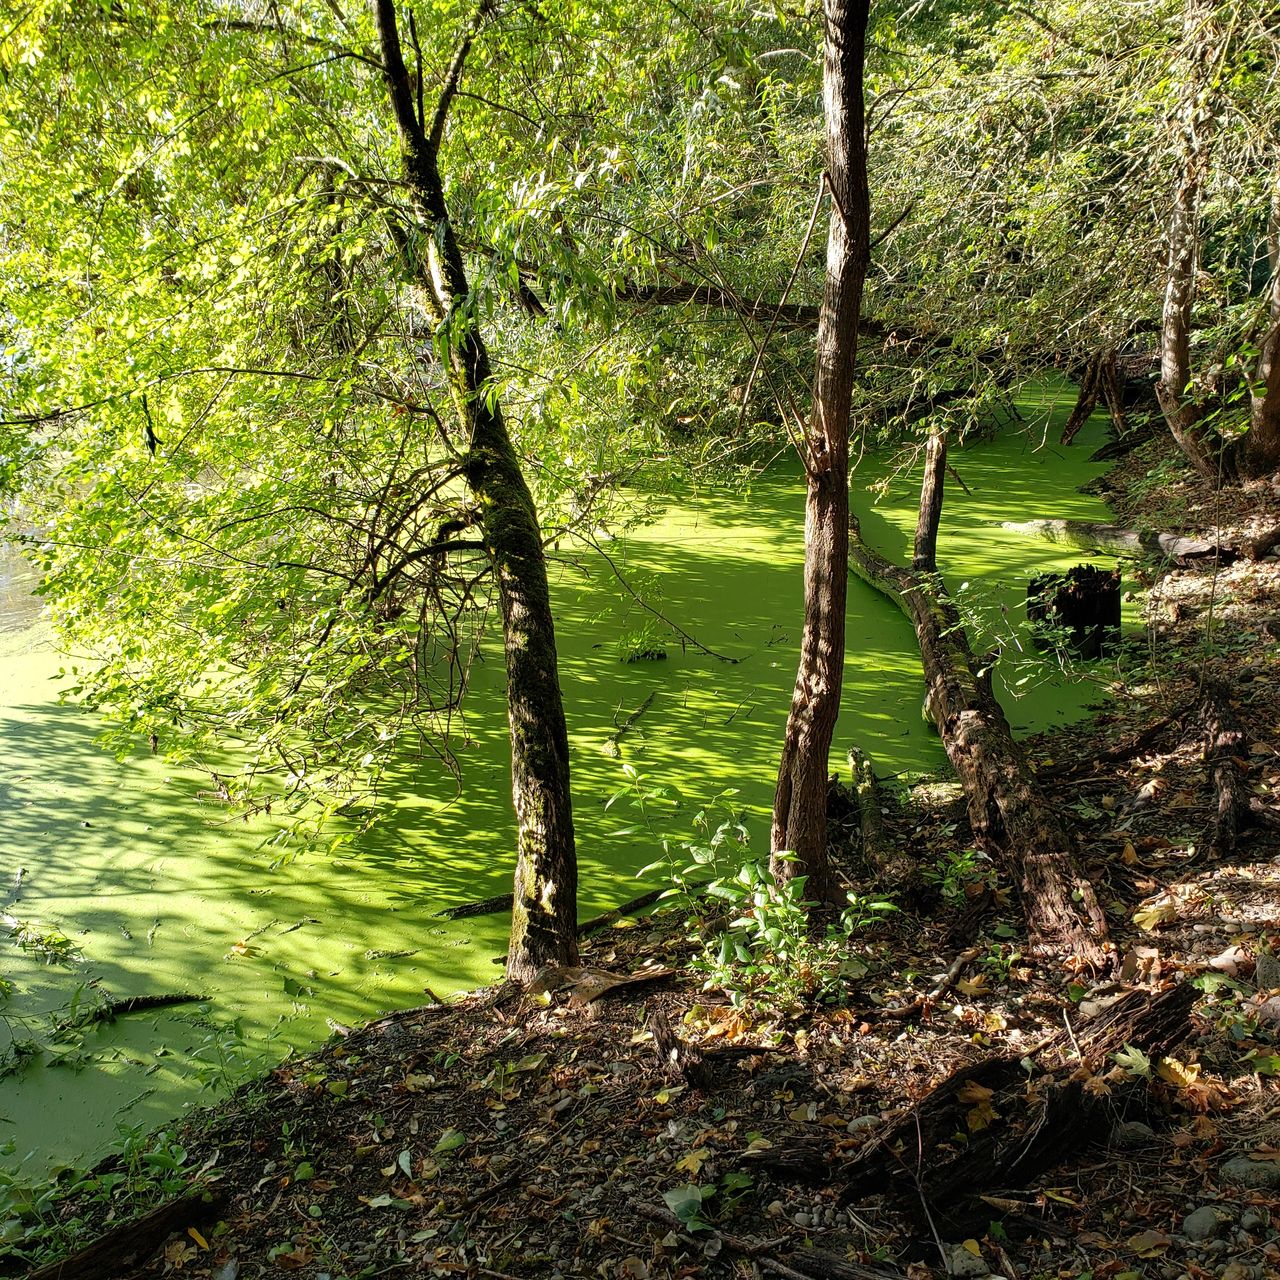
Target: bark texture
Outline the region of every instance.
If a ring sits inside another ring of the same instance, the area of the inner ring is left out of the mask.
[[[1229,36],[1216,18],[1213,0],[1187,0],[1184,28],[1184,75],[1180,98],[1181,134],[1180,167],[1169,224],[1165,296],[1162,311],[1161,374],[1156,393],[1166,422],[1177,444],[1198,472],[1212,485],[1269,475],[1280,469],[1280,278],[1280,151],[1273,150],[1268,235],[1271,274],[1255,379],[1251,382],[1248,430],[1231,440],[1219,434],[1212,421],[1220,406],[1213,395],[1195,383],[1192,361],[1191,335],[1201,248],[1201,202],[1210,167],[1216,107],[1213,89],[1219,55]]]
[[[988,1059],[956,1072],[844,1164],[827,1174],[845,1182],[843,1202],[882,1193],[918,1213],[922,1204],[948,1234],[980,1233],[991,1218],[991,1207],[981,1199],[983,1192],[1023,1187],[1086,1146],[1105,1137],[1117,1120],[1146,1112],[1149,1081],[1111,1070],[1111,1055],[1127,1046],[1138,1048],[1157,1063],[1192,1032],[1190,1013],[1196,993],[1188,983],[1155,996],[1139,989],[1126,995],[1111,1009],[1075,1032],[1081,1061],[1072,1052],[1066,1065],[1051,1073],[1028,1078],[1021,1055]],[[1100,1086],[1087,1087],[1093,1073],[1109,1076]],[[990,1108],[973,1129],[974,1108]],[[956,1142],[957,1133],[969,1135],[966,1141]]]
[[[832,199],[823,303],[818,332],[814,402],[803,444],[807,481],[803,632],[800,662],[782,750],[771,831],[772,871],[778,882],[805,875],[812,900],[842,902],[826,853],[827,764],[840,702],[844,665],[849,519],[848,494],[849,418],[863,289],[869,256],[869,196],[867,184],[863,76],[868,0],[825,0],[824,98],[828,146],[828,180]]]
[[[1247,783],[1249,739],[1232,705],[1228,688],[1217,682],[1208,682],[1199,709],[1205,735],[1204,759],[1214,790],[1214,810],[1204,842],[1205,851],[1210,858],[1228,857],[1234,850],[1241,830],[1252,822],[1251,797]]]
[[[937,573],[905,571],[866,546],[854,521],[850,566],[865,580],[895,601],[914,625],[928,687],[925,704],[938,729],[949,758],[963,786],[974,837],[1019,885],[1033,952],[1069,959],[1097,969],[1110,962],[1110,947],[1106,919],[1076,859],[1071,838],[1039,786],[973,653],[960,617]],[[930,459],[931,471],[945,468],[945,449],[939,449]]]
[[[419,117],[398,34],[394,0],[372,0],[384,71],[399,132],[405,180],[413,201],[415,225],[405,230],[405,247],[434,322],[436,344],[447,363],[452,394],[467,441],[464,475],[478,508],[481,536],[493,569],[503,624],[517,845],[508,976],[526,982],[544,964],[569,965],[577,962],[576,921],[577,869],[570,798],[568,740],[560,688],[548,580],[537,512],[498,404],[489,393],[491,377],[488,353],[476,322],[464,261],[449,217],[439,165],[439,151],[449,104],[457,90],[471,42],[470,34],[458,46],[431,122]]]
[[[1102,551],[1124,556],[1145,557],[1163,557],[1178,563],[1217,558],[1226,564],[1237,557],[1236,549],[1203,540],[1170,533],[1127,529],[1119,526],[1078,520],[1043,519],[1023,522],[1002,522],[1001,527],[1011,532],[1038,537],[1053,543],[1078,547],[1085,550]]]

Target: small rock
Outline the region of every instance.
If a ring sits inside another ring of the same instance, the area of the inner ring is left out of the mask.
[[[982,1258],[973,1254],[963,1244],[955,1246],[950,1255],[948,1269],[950,1275],[968,1280],[978,1280],[989,1275],[989,1268]]]
[[[793,1221],[795,1225],[802,1228],[809,1228],[813,1222],[810,1214],[803,1212],[798,1212],[793,1215]]]
[[[1219,1169],[1220,1176],[1227,1181],[1246,1187],[1280,1188],[1280,1163],[1273,1161],[1255,1161],[1243,1156],[1226,1161]]]
[[[1202,1247],[1204,1252],[1216,1255],[1223,1254],[1229,1251],[1232,1247],[1231,1243],[1227,1240],[1223,1239],[1214,1239],[1206,1242]]]
[[[1254,977],[1255,985],[1262,990],[1271,990],[1280,987],[1280,956],[1264,951],[1260,951],[1256,958]]]
[[[1110,1137],[1110,1146],[1121,1149],[1130,1149],[1144,1147],[1159,1141],[1155,1132],[1149,1125],[1139,1121],[1127,1121],[1116,1125],[1112,1130]]]
[[[873,1128],[880,1124],[881,1118],[878,1114],[868,1114],[852,1118],[846,1125],[847,1132],[853,1133]]]
[[[1241,947],[1233,944],[1208,961],[1209,967],[1231,976],[1237,976],[1250,968],[1251,962],[1248,953]]]
[[[1265,996],[1260,994],[1253,998],[1250,1006],[1254,1017],[1258,1020],[1276,1023],[1280,1023],[1280,995]]]
[[[1266,1216],[1254,1209],[1249,1209],[1242,1214],[1239,1225],[1245,1232],[1253,1232],[1266,1226],[1267,1221]]]
[[[1181,1228],[1182,1234],[1188,1239],[1195,1242],[1208,1241],[1220,1235],[1231,1224],[1231,1216],[1217,1206],[1205,1205],[1195,1210],[1184,1219]]]

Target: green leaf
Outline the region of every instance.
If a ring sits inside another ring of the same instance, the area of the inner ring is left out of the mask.
[[[442,1154],[454,1151],[465,1145],[468,1139],[464,1132],[453,1129],[446,1129],[443,1133],[433,1149],[434,1154]]]

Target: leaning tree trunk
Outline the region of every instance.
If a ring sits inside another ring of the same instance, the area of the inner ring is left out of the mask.
[[[535,506],[497,402],[491,397],[489,356],[473,314],[465,266],[448,213],[439,166],[439,149],[448,108],[460,80],[471,38],[465,38],[456,52],[430,126],[419,118],[397,31],[394,0],[372,0],[385,73],[399,132],[405,178],[417,220],[405,242],[435,325],[437,342],[446,347],[451,390],[469,442],[464,474],[479,510],[481,536],[494,571],[503,625],[517,846],[508,975],[523,982],[546,963],[573,964],[577,961],[576,922],[577,870],[570,799],[568,738],[560,688],[546,564]]]
[[[862,296],[869,255],[869,202],[862,75],[869,0],[824,0],[825,34],[824,95],[829,159],[827,176],[832,196],[825,286],[817,340],[815,391],[811,419],[802,441],[807,480],[803,634],[799,668],[782,749],[771,830],[772,872],[779,883],[805,875],[807,896],[817,901],[842,902],[829,862],[826,846],[827,766],[842,691],[848,564],[848,479],[849,419]]]
[[[896,566],[863,544],[856,521],[852,525],[851,565],[862,578],[895,601],[914,625],[927,683],[926,705],[939,731],[948,756],[964,788],[974,838],[1019,885],[1034,952],[1074,959],[1098,969],[1111,959],[1106,919],[1073,853],[1073,841],[1040,788],[979,663],[975,661],[963,623],[938,574],[931,555],[940,508],[946,453],[942,436],[930,441],[913,571]]]

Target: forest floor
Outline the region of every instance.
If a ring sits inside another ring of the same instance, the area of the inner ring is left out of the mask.
[[[1265,807],[1280,801],[1280,559],[1148,572],[1145,637],[1115,675],[1120,695],[1093,719],[1026,744],[1045,786],[1073,823],[1123,962],[1112,976],[1075,972],[1025,958],[1016,899],[987,862],[965,857],[965,810],[954,787],[939,783],[891,795],[884,805],[888,836],[935,870],[918,900],[857,930],[825,1003],[761,994],[737,1006],[692,963],[717,920],[710,904],[687,899],[657,916],[626,921],[584,943],[583,966],[646,980],[609,991],[598,973],[554,975],[536,995],[505,984],[358,1027],[186,1123],[179,1136],[213,1203],[187,1202],[157,1225],[158,1248],[135,1270],[107,1251],[90,1274],[245,1279],[263,1276],[672,1277],[1090,1277],[1094,1280],[1261,1280],[1280,1271],[1280,836],[1264,811],[1223,859],[1203,850],[1215,798],[1204,760],[1203,689],[1220,684],[1246,733],[1233,762]],[[1119,521],[1230,538],[1280,523],[1280,495],[1268,487],[1226,496],[1203,491],[1154,444],[1121,464],[1106,481]],[[1065,1156],[1038,1174],[972,1188],[965,1214],[928,1202],[930,1169],[987,1134],[1011,1148],[1049,1125],[1061,1128]],[[1090,1061],[1088,1029],[1126,991],[1146,998],[1190,981],[1198,985],[1172,1055],[1151,1059],[1130,1049]],[[957,1070],[999,1058],[1024,1062],[1025,1090],[997,1095],[972,1079],[956,1093],[956,1130],[938,1147],[911,1139],[913,1107]],[[1074,1115],[1038,1111],[1037,1081],[1071,1078],[1095,1104],[1088,1143],[1070,1151]],[[91,1189],[61,1209],[92,1239],[126,1210]],[[663,1015],[681,1044],[674,1061],[655,1050],[654,1014]],[[852,1176],[878,1147],[888,1172],[870,1185]],[[850,854],[853,818],[836,816],[837,847]]]

